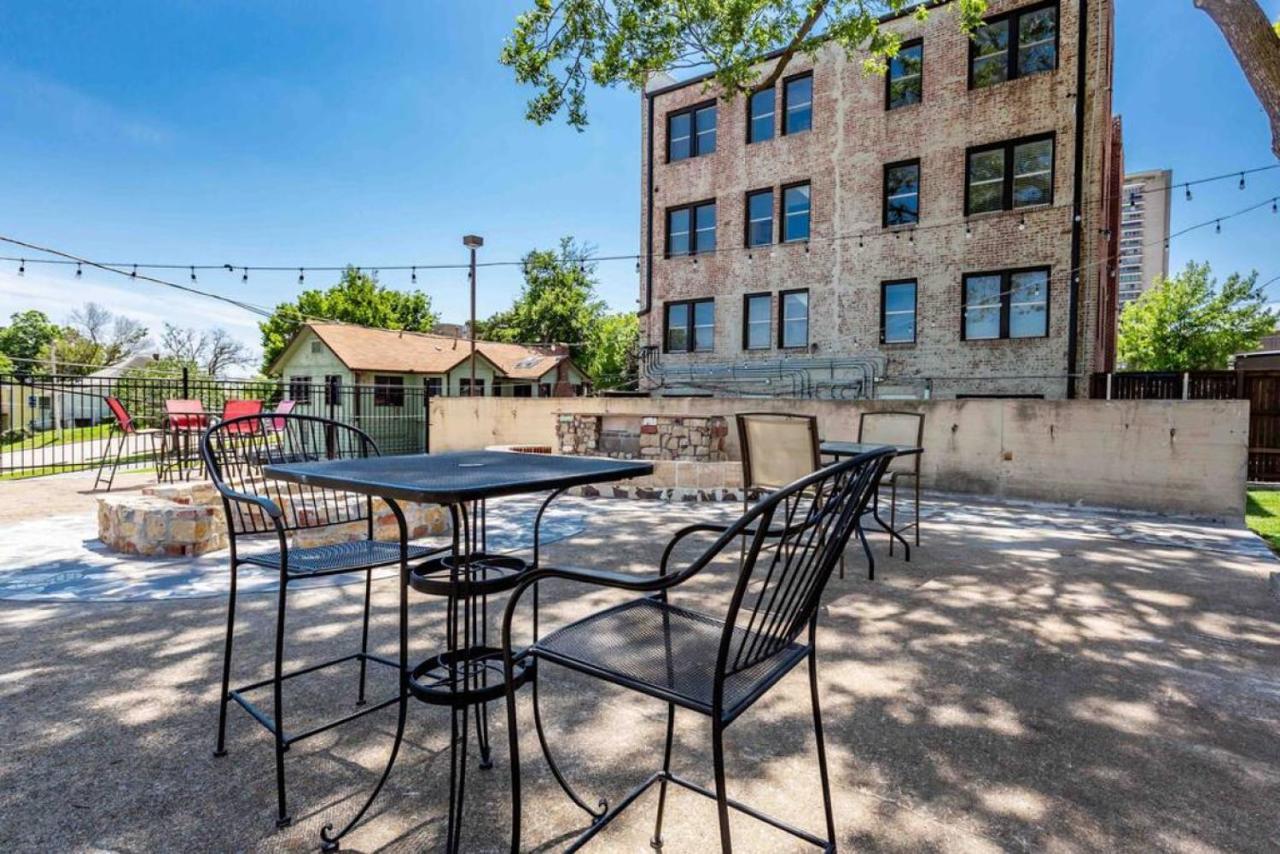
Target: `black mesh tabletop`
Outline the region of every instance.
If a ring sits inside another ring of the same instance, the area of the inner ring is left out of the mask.
[[[440,453],[373,457],[263,466],[263,475],[268,478],[349,492],[412,502],[448,504],[632,478],[652,474],[652,463],[628,460],[490,451],[460,451]]]
[[[893,447],[897,452],[899,456],[922,453],[923,448],[907,445],[890,445],[883,443],[865,442],[867,443],[851,442],[825,441],[820,443],[820,452],[826,455],[840,457],[849,457],[878,450],[887,447]]]

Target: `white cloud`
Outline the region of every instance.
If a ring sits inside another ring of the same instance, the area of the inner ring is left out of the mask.
[[[156,122],[130,114],[101,99],[35,73],[0,64],[0,100],[14,115],[41,116],[60,125],[63,132],[87,139],[124,139],[143,146],[161,146],[173,141],[174,133]]]

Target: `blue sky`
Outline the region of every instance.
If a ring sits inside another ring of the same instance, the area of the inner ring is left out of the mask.
[[[636,252],[639,214],[639,99],[627,90],[593,91],[589,103],[591,127],[581,135],[560,123],[538,128],[522,118],[526,96],[495,58],[515,14],[532,0],[420,3],[188,2],[184,0],[25,3],[0,0],[0,232],[103,260],[315,265],[465,261],[460,235],[473,231],[487,238],[482,258],[506,261],[570,233],[608,253]],[[1117,0],[1116,112],[1124,116],[1129,169],[1172,167],[1176,181],[1274,162],[1265,118],[1215,27],[1189,0]],[[21,279],[12,264],[0,264],[0,316],[37,306],[58,320],[89,298],[159,326],[164,319],[191,326],[221,325],[256,343],[255,318],[234,308],[95,273],[77,281],[67,269],[31,266]],[[1172,265],[1207,258],[1219,273],[1257,268],[1264,279],[1280,275],[1280,219],[1257,214],[1173,242]],[[1280,170],[1250,180],[1242,193],[1233,181],[1197,188],[1193,203],[1174,195],[1174,230],[1280,193]],[[297,292],[296,274],[252,274],[247,286],[236,273],[202,273],[200,286],[255,303],[274,304]],[[467,308],[464,271],[420,272],[419,278],[446,320],[463,320]],[[602,295],[617,309],[634,308],[637,278],[632,261],[601,265]],[[507,306],[519,287],[518,270],[482,270],[479,309],[482,315]],[[384,283],[408,287],[408,274],[386,273]],[[1265,0],[1271,18],[1280,13],[1280,0]]]

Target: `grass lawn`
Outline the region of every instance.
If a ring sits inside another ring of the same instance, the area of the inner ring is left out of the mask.
[[[1246,521],[1249,528],[1262,537],[1275,550],[1280,551],[1280,490],[1250,490],[1247,494]]]
[[[0,443],[0,450],[34,449],[105,438],[110,435],[112,426],[109,422],[89,427],[67,428],[59,430],[50,430],[37,433],[33,436],[7,443]]]

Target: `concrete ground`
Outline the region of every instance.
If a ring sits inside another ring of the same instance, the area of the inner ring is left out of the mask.
[[[1280,846],[1280,612],[1267,590],[1276,562],[1246,533],[1169,520],[939,499],[911,563],[890,556],[877,536],[878,579],[868,583],[851,548],[849,578],[833,578],[825,597],[818,640],[822,693],[841,849],[880,851],[1110,850],[1271,851]],[[395,724],[393,709],[298,745],[286,757],[294,826],[275,830],[273,757],[265,730],[233,708],[227,757],[212,758],[224,604],[209,598],[162,602],[36,604],[0,601],[0,848],[7,851],[303,851],[317,849],[320,826],[352,816],[381,769]],[[660,763],[665,705],[549,667],[543,673],[544,713],[564,769],[590,799],[616,798]],[[730,794],[819,833],[822,821],[806,679],[799,671],[787,677],[727,732]],[[412,703],[403,753],[388,786],[344,850],[420,851],[441,848],[448,774],[446,714]],[[728,518],[734,508],[571,498],[591,511],[586,531],[547,550],[547,562],[649,572],[671,532],[695,519]],[[291,602],[288,656],[294,666],[348,650],[358,643],[359,585],[304,590]],[[525,850],[560,850],[585,819],[562,795],[538,755],[526,695],[520,706],[525,767]],[[485,772],[469,764],[464,848],[471,851],[505,851],[509,821],[506,733],[500,705],[493,716],[496,766]],[[355,671],[331,671],[291,682],[285,701],[300,726],[350,709]],[[236,677],[245,681],[268,674],[275,604],[271,594],[243,598],[236,651]],[[674,790],[666,819],[667,851],[717,851],[715,808],[697,795]],[[657,794],[648,794],[606,830],[588,850],[647,850]],[[676,771],[710,784],[707,722],[685,711],[677,715]],[[544,625],[562,622],[621,599],[617,594],[560,586],[546,589]],[[693,579],[681,601],[714,612],[726,604],[731,565],[722,563]],[[734,816],[735,843],[742,851],[812,851],[752,820]],[[413,595],[411,621],[416,655],[439,645],[441,604]],[[385,580],[375,587],[375,643],[393,655],[395,584]],[[383,675],[373,693],[392,687]]]

